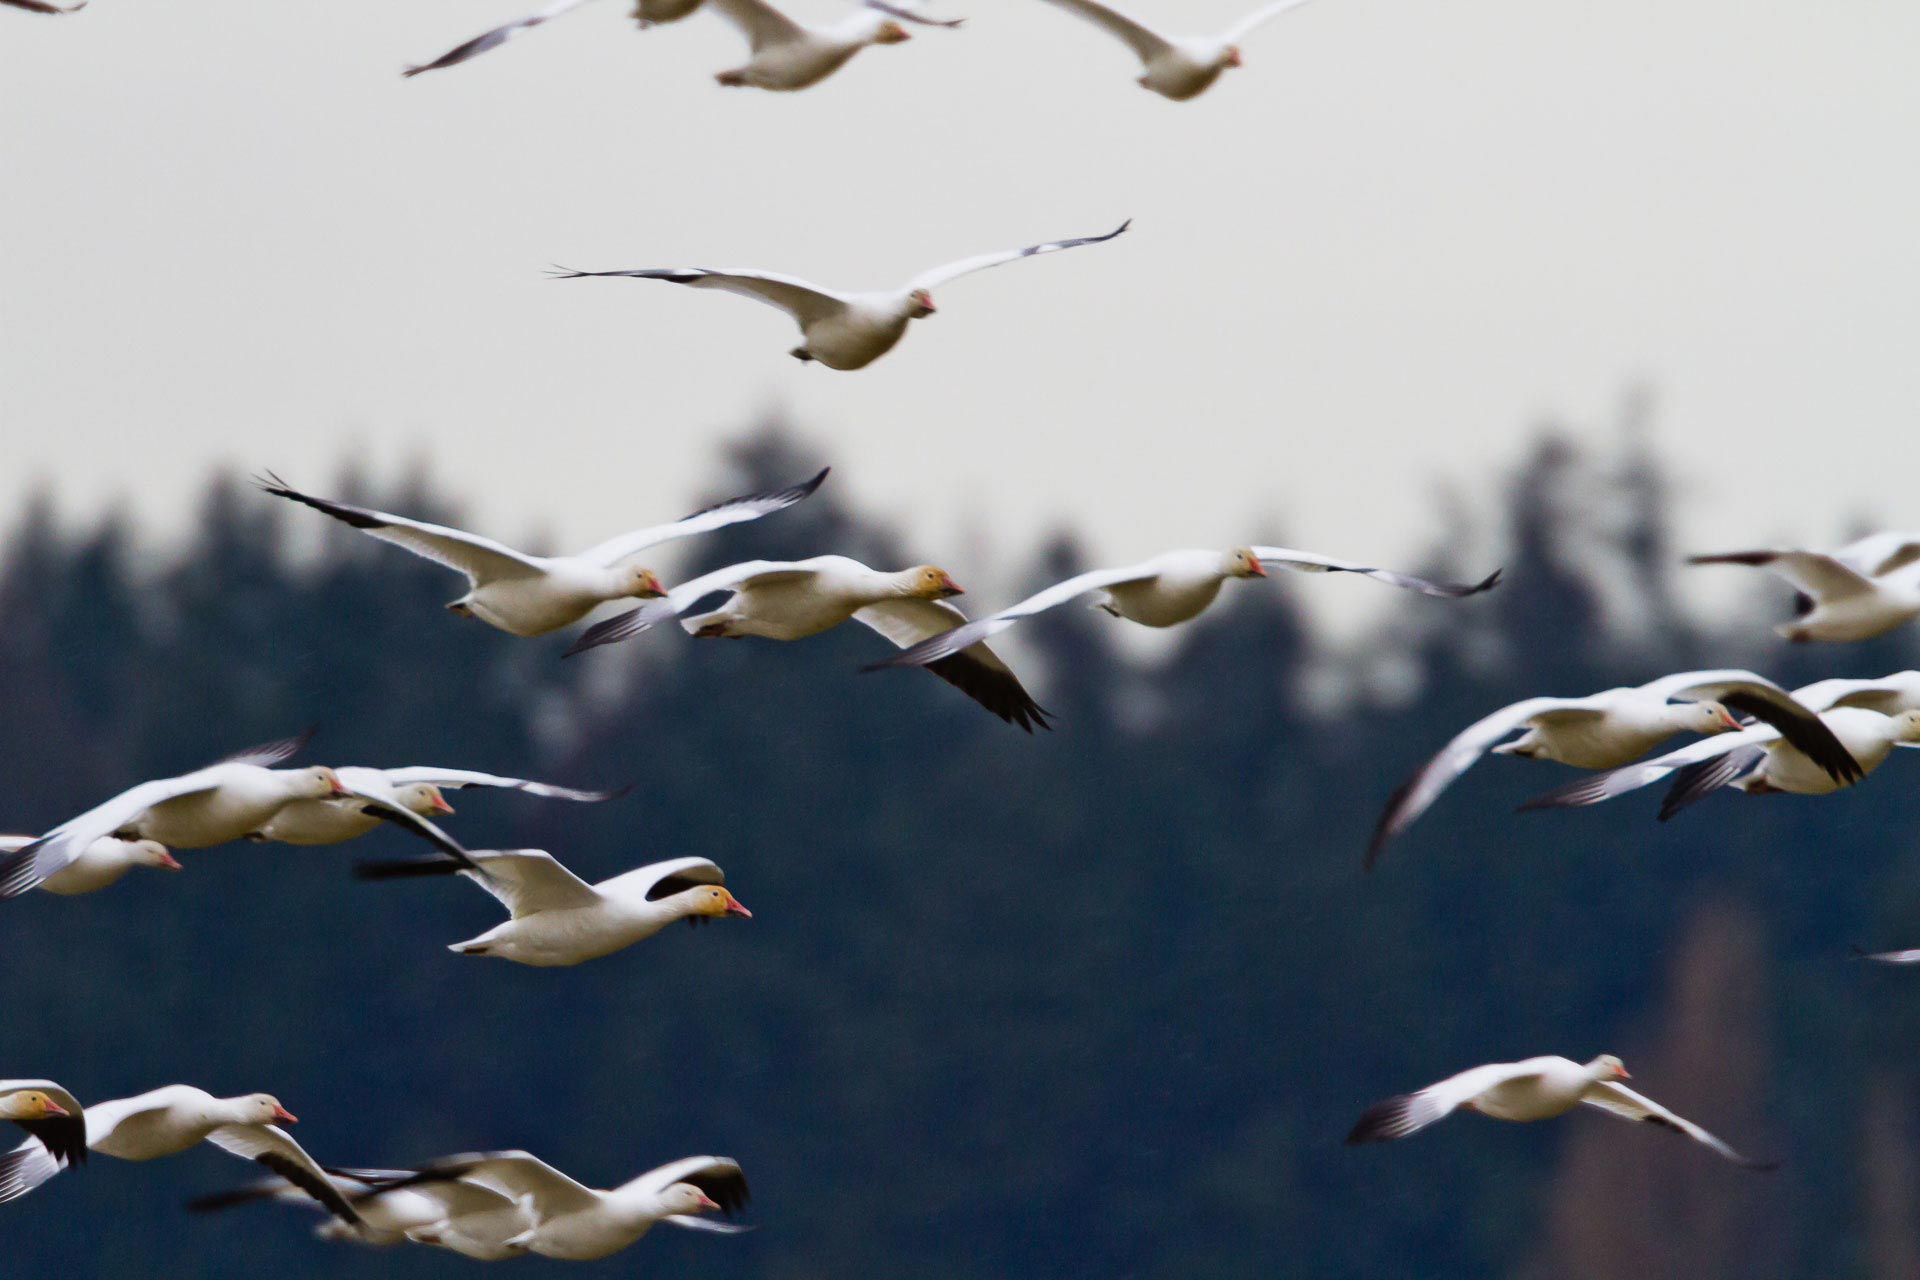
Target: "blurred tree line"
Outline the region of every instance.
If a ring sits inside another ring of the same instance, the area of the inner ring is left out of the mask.
[[[126,786],[318,723],[308,762],[455,765],[635,791],[600,807],[460,792],[454,828],[471,846],[544,846],[589,879],[688,852],[715,857],[755,919],[664,936],[584,967],[540,972],[444,951],[499,918],[493,902],[467,884],[354,882],[351,861],[406,848],[386,832],[331,849],[241,845],[187,853],[184,874],[140,873],[97,895],[3,903],[6,1075],[50,1075],[95,1100],[183,1080],[223,1093],[269,1089],[306,1120],[297,1133],[323,1162],[392,1165],[465,1149],[525,1146],[594,1186],[695,1151],[737,1155],[750,1173],[759,1232],[731,1240],[663,1230],[605,1264],[514,1263],[520,1271],[812,1279],[1024,1277],[1912,1277],[1920,977],[1849,964],[1848,944],[1920,945],[1920,796],[1898,758],[1853,794],[1819,801],[1723,796],[1661,826],[1646,795],[1591,810],[1514,815],[1513,804],[1565,777],[1559,767],[1494,758],[1472,772],[1366,876],[1360,855],[1381,802],[1411,767],[1467,722],[1522,695],[1585,692],[1695,665],[1752,665],[1789,685],[1913,666],[1913,637],[1790,652],[1765,630],[1785,591],[1758,582],[1741,618],[1708,632],[1676,604],[1669,484],[1638,439],[1595,456],[1550,433],[1513,469],[1501,509],[1458,517],[1447,543],[1505,547],[1506,586],[1460,605],[1396,598],[1387,624],[1332,652],[1295,605],[1304,592],[1378,589],[1341,578],[1240,585],[1150,665],[1115,651],[1113,620],[1074,608],[1025,627],[1020,662],[1061,729],[1029,740],[919,673],[855,674],[881,641],[857,627],[797,645],[692,643],[671,631],[563,664],[564,640],[522,641],[444,615],[448,573],[220,478],[208,485],[189,546],[160,571],[120,519],[69,537],[44,504],[19,515],[0,567],[0,828],[38,831]],[[179,1202],[252,1173],[211,1148],[142,1167],[102,1158],[0,1211],[10,1277],[446,1276],[477,1264],[424,1248],[376,1254],[310,1240],[297,1214],[268,1207],[194,1218]],[[1464,1117],[1402,1145],[1350,1150],[1340,1140],[1365,1104],[1485,1060],[1620,1052],[1646,1091],[1783,1171],[1751,1176],[1667,1135],[1591,1114],[1524,1128]],[[888,567],[930,558],[843,504],[832,485],[796,510],[699,541],[689,573],[742,558],[848,553]],[[792,481],[818,464],[807,445],[773,431],[731,448],[708,496]],[[462,513],[419,482],[375,492],[348,476],[347,497],[454,523]],[[1024,571],[1033,586],[1086,564],[1065,538]]]

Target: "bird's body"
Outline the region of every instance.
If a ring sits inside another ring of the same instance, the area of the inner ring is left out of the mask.
[[[1705,1130],[1617,1083],[1629,1076],[1619,1059],[1607,1054],[1583,1064],[1555,1055],[1476,1067],[1411,1094],[1390,1098],[1368,1109],[1347,1137],[1348,1145],[1406,1138],[1457,1110],[1468,1110],[1509,1122],[1530,1122],[1558,1117],[1583,1104],[1682,1133],[1729,1160],[1750,1169],[1771,1169],[1773,1165],[1749,1160]]]
[[[788,92],[806,89],[829,77],[866,47],[902,43],[910,38],[900,18],[928,25],[957,26],[958,22],[934,22],[916,15],[906,0],[882,6],[867,6],[825,26],[808,26],[795,21],[765,0],[707,0],[707,7],[733,24],[750,45],[750,59],[744,65],[716,74],[719,85]]]
[[[786,312],[799,328],[804,341],[788,354],[841,372],[861,369],[888,353],[900,342],[911,322],[936,313],[930,290],[966,274],[1026,258],[1113,239],[1128,229],[1130,221],[1109,234],[1041,243],[1014,250],[978,255],[923,272],[898,289],[849,292],[830,290],[796,277],[746,268],[649,268],[609,271],[556,270],[559,279],[614,277],[656,280],[747,297]]]
[[[1689,565],[1731,564],[1766,568],[1791,583],[1799,594],[1798,617],[1775,628],[1777,633],[1792,642],[1852,642],[1871,638],[1920,617],[1920,534],[1884,533],[1867,537],[1829,553],[1797,548],[1777,548],[1689,557]]]
[[[1097,0],[1048,0],[1052,5],[1087,20],[1129,46],[1143,66],[1138,84],[1172,101],[1188,101],[1209,90],[1226,70],[1244,64],[1239,41],[1253,30],[1306,0],[1275,0],[1246,17],[1227,32],[1217,36],[1166,36],[1115,7]]]
[[[176,871],[182,867],[164,846],[153,840],[127,840],[105,835],[90,843],[74,861],[45,879],[37,886],[44,891],[65,896],[89,893],[115,884],[133,868],[143,866]],[[0,853],[16,852],[38,839],[31,836],[0,836]]]
[[[724,876],[719,867],[705,858],[682,858],[642,867],[591,885],[576,877],[549,854],[539,850],[473,851],[476,868],[463,868],[449,858],[362,864],[362,878],[383,879],[463,873],[509,908],[511,919],[482,934],[448,948],[459,954],[497,957],[536,967],[569,966],[610,954],[651,936],[676,920],[751,915],[724,887]]]
[[[118,831],[176,848],[201,848],[239,839],[269,823],[280,808],[300,799],[317,799],[341,794],[332,770],[298,769],[269,769],[249,764],[225,763],[201,771],[205,785],[183,795],[159,801],[121,824]]]

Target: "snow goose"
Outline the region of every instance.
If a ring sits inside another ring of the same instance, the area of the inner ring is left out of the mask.
[[[926,564],[887,574],[845,557],[825,556],[797,562],[750,561],[727,567],[673,588],[664,598],[590,627],[568,651],[567,656],[634,636],[667,619],[681,615],[712,593],[731,592],[720,609],[681,621],[683,628],[698,637],[757,637],[794,641],[857,619],[904,650],[966,623],[966,617],[947,598],[964,592],[946,571]],[[1000,718],[1031,732],[1034,725],[1049,729],[1046,713],[1030,696],[1010,669],[986,644],[976,642],[925,666]]]
[[[794,277],[747,269],[655,268],[609,271],[578,271],[556,267],[557,279],[615,277],[660,280],[685,286],[717,290],[751,298],[786,312],[797,323],[804,341],[788,353],[803,362],[816,362],[838,371],[862,369],[891,350],[903,338],[910,322],[936,313],[931,290],[962,276],[1014,261],[1114,239],[1129,229],[1131,219],[1107,234],[1046,242],[1012,250],[978,255],[923,272],[898,289],[861,292],[835,292]]]
[[[1582,1104],[1625,1118],[1648,1123],[1685,1135],[1743,1168],[1759,1171],[1777,1169],[1777,1163],[1750,1160],[1702,1128],[1617,1083],[1631,1077],[1618,1057],[1605,1054],[1584,1065],[1559,1056],[1541,1056],[1514,1063],[1491,1064],[1473,1068],[1413,1093],[1390,1098],[1366,1110],[1346,1139],[1349,1145],[1405,1138],[1463,1108],[1500,1120],[1528,1122],[1558,1117]]]
[[[795,21],[766,0],[707,0],[707,7],[733,24],[748,43],[751,57],[743,66],[718,73],[714,78],[721,86],[758,88],[773,91],[798,91],[815,85],[845,65],[856,54],[868,46],[899,44],[912,38],[901,21],[954,29],[964,20],[934,20],[920,13],[924,0],[867,0],[861,9],[828,26],[808,26]]]
[[[0,1080],[0,1119],[10,1121],[22,1129],[54,1159],[71,1164],[84,1162],[87,1154],[87,1136],[83,1105],[61,1085],[47,1079]],[[4,1174],[0,1174],[0,1204],[32,1188],[15,1188]]]
[[[362,863],[357,871],[365,880],[462,874],[490,892],[510,913],[510,920],[481,935],[448,948],[465,955],[495,956],[536,967],[569,966],[612,953],[653,935],[674,921],[752,915],[725,889],[722,869],[706,858],[688,857],[647,865],[593,885],[581,880],[544,850],[473,851],[474,868],[443,857]]]
[[[78,0],[74,3],[64,6],[44,0],[0,0],[2,4],[35,13],[50,15],[70,14],[86,7],[87,0]]]
[[[592,1190],[522,1150],[456,1155],[423,1167],[407,1179],[391,1184],[397,1188],[413,1188],[451,1179],[488,1187],[528,1207],[534,1225],[507,1241],[508,1246],[554,1258],[588,1261],[606,1257],[635,1243],[657,1223],[730,1234],[745,1228],[701,1219],[698,1215],[715,1210],[730,1218],[747,1204],[749,1188],[738,1163],[725,1157],[693,1156],[659,1167],[612,1190]]]
[[[1790,641],[1848,642],[1872,638],[1920,616],[1920,536],[1902,533],[1881,533],[1864,538],[1829,554],[1796,548],[1755,550],[1691,556],[1689,565],[1730,564],[1767,568],[1793,585],[1797,591],[1795,620],[1775,627],[1776,633]]]
[[[535,13],[492,29],[458,46],[430,62],[406,67],[401,74],[409,78],[425,72],[454,66],[488,51],[525,32],[583,6],[591,0],[558,0]],[[689,15],[701,6],[702,0],[638,0],[630,16],[643,29],[656,24],[676,21]]]
[[[321,1239],[352,1241],[373,1246],[392,1246],[411,1240],[451,1250],[478,1260],[499,1260],[524,1254],[526,1249],[505,1243],[534,1226],[531,1214],[519,1202],[490,1188],[452,1178],[396,1187],[392,1184],[415,1178],[418,1170],[325,1169],[334,1187],[351,1203],[363,1221],[358,1226],[330,1218],[314,1230]],[[229,1191],[199,1197],[187,1203],[190,1210],[203,1213],[264,1200],[306,1206],[316,1204],[309,1195],[283,1178],[273,1177]]]
[[[343,1221],[357,1225],[361,1218],[314,1160],[275,1122],[294,1123],[296,1118],[270,1095],[260,1093],[222,1099],[194,1087],[175,1084],[134,1097],[95,1104],[84,1109],[86,1145],[91,1151],[131,1161],[144,1161],[176,1154],[204,1141],[240,1157],[255,1161],[303,1190]],[[33,1138],[0,1160],[0,1199],[26,1194],[61,1171],[70,1161],[37,1138]]]
[[[655,598],[664,592],[653,572],[630,561],[637,553],[663,543],[764,516],[791,506],[815,492],[830,470],[824,469],[808,481],[779,491],[745,495],[714,504],[675,522],[623,534],[573,556],[539,558],[475,534],[307,495],[288,487],[270,474],[260,482],[265,492],[307,505],[373,536],[466,575],[470,590],[445,606],[456,614],[476,618],[517,636],[538,636],[574,623],[605,602],[627,598]]]
[[[1521,808],[1528,809],[1585,806],[1609,800],[1673,776],[1674,783],[1657,816],[1663,821],[1714,791],[1730,785],[1750,794],[1787,793],[1805,795],[1827,795],[1848,784],[1835,779],[1771,725],[1757,724],[1735,733],[1691,745],[1652,759],[1599,773],[1530,799]],[[1890,716],[1861,706],[1846,705],[1821,713],[1820,718],[1857,763],[1862,776],[1877,769],[1898,746],[1920,746],[1920,710],[1906,710]]]
[[[1170,627],[1191,620],[1212,604],[1227,579],[1265,577],[1267,564],[1312,573],[1344,572],[1359,574],[1428,595],[1455,598],[1486,591],[1498,583],[1499,572],[1474,585],[1439,583],[1313,553],[1274,547],[1242,547],[1227,551],[1203,550],[1169,551],[1132,567],[1090,570],[1050,587],[997,613],[963,624],[866,669],[927,664],[951,656],[1012,626],[1015,622],[1089,594],[1100,593],[1096,606],[1111,615],[1153,627]]]
[[[301,845],[331,844],[353,839],[378,827],[392,808],[402,808],[424,819],[454,813],[441,791],[474,787],[519,790],[533,795],[589,803],[611,800],[626,790],[590,791],[473,771],[420,766],[389,769],[347,766],[334,770],[350,796],[297,801],[279,808],[267,825],[247,838]],[[384,808],[367,804],[367,797],[377,797],[386,803]]]
[[[1193,99],[1211,87],[1226,69],[1241,66],[1243,61],[1239,41],[1270,20],[1306,2],[1302,0],[1275,0],[1250,14],[1221,35],[1210,37],[1165,37],[1112,6],[1093,0],[1046,0],[1055,6],[1091,22],[1126,44],[1143,63],[1144,73],[1136,83],[1176,102]]]
[[[42,881],[38,886],[41,890],[61,895],[79,895],[111,886],[137,865],[173,871],[182,870],[181,865],[164,845],[152,840],[125,840],[106,835],[92,842],[68,865]],[[0,835],[0,853],[15,853],[38,840],[36,836]]]
[[[1535,697],[1508,705],[1467,727],[1409,777],[1390,799],[1376,827],[1365,859],[1372,867],[1387,843],[1414,822],[1453,782],[1487,752],[1554,761],[1590,769],[1610,769],[1627,763],[1675,733],[1735,734],[1744,728],[1730,711],[1746,712],[1780,729],[1836,781],[1851,782],[1861,777],[1861,768],[1830,727],[1778,685],[1744,669],[1679,672],[1636,687],[1615,688],[1581,698]],[[1517,739],[1500,741],[1517,730],[1525,730]]]

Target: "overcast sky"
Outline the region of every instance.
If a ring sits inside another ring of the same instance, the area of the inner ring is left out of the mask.
[[[776,405],[828,445],[844,493],[906,522],[940,561],[981,533],[1006,554],[1056,525],[1082,527],[1110,562],[1280,530],[1302,547],[1390,562],[1427,546],[1440,482],[1479,496],[1543,418],[1608,425],[1631,383],[1657,387],[1656,446],[1687,478],[1683,532],[1703,549],[1788,534],[1824,540],[1862,510],[1912,524],[1920,379],[1919,6],[1884,0],[1317,0],[1248,40],[1247,65],[1191,104],[1144,92],[1123,46],[1038,0],[946,0],[969,24],[864,53],[827,83],[795,96],[718,88],[711,75],[743,59],[734,31],[711,14],[641,34],[602,0],[464,66],[405,81],[396,72],[523,11],[522,0],[97,0],[69,19],[0,10],[0,398],[6,499],[48,482],[75,518],[118,500],[164,522],[215,464],[272,468],[323,492],[350,451],[383,476],[422,455],[488,531],[513,539],[540,530],[579,544],[678,513],[713,471],[714,444]],[[953,282],[895,353],[851,375],[793,362],[785,318],[744,300],[635,281],[548,281],[545,266],[757,265],[848,287],[895,284],[919,269],[978,251],[1107,229],[1133,216],[1122,240]],[[1130,0],[1139,15],[1177,29],[1223,28],[1252,0]],[[792,0],[800,16],[833,16],[837,0]]]

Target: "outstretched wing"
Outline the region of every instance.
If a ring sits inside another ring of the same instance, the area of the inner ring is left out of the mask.
[[[746,38],[752,51],[757,53],[766,47],[805,39],[806,29],[762,0],[708,0],[707,6],[734,23]]]
[[[387,779],[396,786],[423,783],[446,789],[456,790],[473,787],[519,790],[537,796],[589,803],[609,801],[625,794],[631,787],[624,787],[608,790],[584,790],[475,771],[422,766],[414,766],[382,770]]]
[[[575,909],[599,904],[603,899],[595,889],[541,850],[480,850],[469,853],[475,867],[467,867],[450,858],[361,862],[355,872],[362,879],[379,880],[441,875],[464,874],[501,902],[515,919],[542,911]]]
[[[20,896],[77,859],[95,840],[115,833],[147,809],[164,801],[212,789],[218,785],[217,765],[185,775],[143,783],[63,823],[39,839],[0,858],[0,900]]]
[[[227,1125],[214,1129],[206,1140],[231,1154],[255,1161],[308,1194],[336,1217],[354,1226],[363,1225],[361,1217],[333,1181],[289,1134],[275,1125]]]
[[[1144,64],[1171,51],[1173,46],[1167,39],[1133,18],[1106,4],[1090,0],[1047,0],[1054,6],[1076,15],[1094,24],[1128,45]]]
[[[407,67],[402,74],[409,78],[427,71],[453,66],[491,50],[518,35],[584,4],[589,0],[557,0],[557,2],[533,14],[495,28],[458,46],[430,62]]]
[[[696,1187],[719,1205],[723,1213],[730,1217],[741,1211],[750,1199],[746,1180],[739,1164],[730,1158],[703,1155],[685,1158],[654,1169],[632,1180],[627,1187],[656,1194],[675,1184],[684,1183]]]
[[[1762,1162],[1745,1157],[1730,1146],[1702,1128],[1649,1099],[1612,1081],[1593,1084],[1582,1098],[1582,1103],[1625,1118],[1653,1124],[1682,1134],[1707,1147],[1724,1158],[1748,1170],[1770,1171],[1778,1167],[1778,1162]]]
[[[780,489],[735,497],[706,507],[676,522],[627,533],[582,552],[577,558],[608,566],[640,551],[668,541],[711,531],[736,523],[753,520],[793,506],[815,492],[828,476],[830,468],[823,468],[808,481]]]
[[[787,312],[802,328],[845,311],[846,301],[842,297],[796,277],[745,269],[674,268],[607,271],[582,271],[556,267],[555,279],[616,277],[660,280],[689,287],[711,289],[748,297]]]
[[[1732,564],[1768,568],[1795,586],[1798,590],[1819,601],[1839,600],[1872,592],[1874,586],[1868,578],[1829,555],[1798,549],[1763,549],[1739,552],[1691,556],[1686,563],[1691,565]]]
[[[1374,1105],[1364,1112],[1345,1140],[1348,1145],[1394,1140],[1407,1137],[1444,1118],[1462,1105],[1497,1085],[1537,1073],[1537,1069],[1526,1063],[1505,1063],[1476,1067],[1412,1093],[1392,1097]]]
[[[432,844],[458,865],[470,870],[478,867],[471,854],[455,839],[431,821],[377,793],[362,791],[348,787],[348,793],[361,803],[363,813],[390,823]]]
[[[1715,758],[1691,765],[1678,771],[1657,812],[1658,821],[1666,822],[1679,812],[1715,792],[1745,777],[1762,765],[1767,757],[1767,748],[1757,745],[1742,745]]]
[[[1435,582],[1415,576],[1304,551],[1274,547],[1256,546],[1250,549],[1260,562],[1300,572],[1342,572],[1358,574],[1401,588],[1443,598],[1459,598],[1486,591],[1498,585],[1502,575],[1499,569],[1476,584]]]
[[[517,1150],[461,1154],[447,1157],[424,1165],[407,1177],[382,1186],[382,1192],[458,1179],[485,1187],[516,1201],[530,1196],[535,1217],[544,1219],[595,1208],[600,1202],[596,1193],[526,1152]]]
[[[921,25],[954,29],[964,25],[966,19],[952,19],[944,20],[931,18],[921,12],[928,0],[864,0],[865,7],[901,20]]]
[[[1489,748],[1536,717],[1554,716],[1564,720],[1601,718],[1605,713],[1578,700],[1542,697],[1509,704],[1465,728],[1416,770],[1391,796],[1373,832],[1364,863],[1371,870],[1388,842],[1401,833],[1429,808],[1452,782],[1469,769]]]
[[[1851,784],[1863,776],[1863,770],[1821,717],[1775,683],[1746,670],[1714,670],[1677,673],[1643,685],[1646,691],[1667,700],[1714,701],[1735,712],[1749,715],[1780,730],[1781,735],[1836,781]]]
[[[75,3],[65,6],[53,3],[48,0],[0,0],[0,4],[4,4],[35,13],[51,15],[67,14],[75,12],[86,7],[87,0],[79,0]]]
[[[1307,0],[1275,0],[1243,18],[1224,34],[1224,39],[1229,43],[1234,43],[1278,16],[1307,2]]]
[[[964,275],[1022,259],[1112,240],[1128,230],[1132,222],[1129,218],[1113,231],[1102,235],[1059,240],[1031,245],[1018,249],[978,255],[924,271],[909,281],[907,288],[930,290]]]
[[[724,567],[670,589],[666,596],[648,601],[639,607],[595,624],[584,631],[562,657],[571,657],[590,649],[628,639],[687,611],[709,594],[740,589],[756,581],[766,583],[801,580],[815,575],[816,570],[796,563],[755,560]]]
[[[1157,575],[1150,562],[1128,567],[1091,570],[1063,581],[993,614],[955,626],[909,646],[903,652],[864,668],[869,671],[896,666],[924,666],[959,653],[1010,627],[1019,620],[1050,609],[1092,592],[1127,583],[1145,581]]]
[[[1758,725],[1746,730],[1699,739],[1671,752],[1614,769],[1597,772],[1532,798],[1519,807],[1523,810],[1590,805],[1612,799],[1662,780],[1681,770],[1720,758],[1747,746],[1760,744],[1778,737],[1778,731],[1768,725]]]
[[[998,717],[1031,733],[1035,726],[1049,730],[1048,714],[1029,694],[1008,666],[983,643],[975,642],[947,656],[924,663],[926,669],[943,678]],[[949,632],[967,620],[961,610],[944,601],[897,599],[866,606],[856,611],[853,617],[904,649]]]
[[[475,585],[496,580],[535,577],[546,571],[539,560],[495,541],[467,532],[300,493],[269,473],[260,482],[263,491],[312,507],[368,534],[464,574]]]
[[[611,878],[595,889],[612,896],[639,892],[647,901],[655,901],[701,885],[724,885],[724,873],[717,864],[704,857],[693,856],[669,860],[641,867]]]
[[[1883,532],[1864,537],[1833,552],[1833,559],[1870,577],[1880,577],[1920,562],[1920,534],[1905,532]]]
[[[67,1165],[66,1161],[52,1154],[40,1140],[31,1136],[0,1157],[0,1205],[16,1199],[29,1193],[62,1171]]]
[[[305,747],[316,731],[315,727],[310,727],[295,735],[245,748],[223,757],[214,763],[236,763],[268,768],[284,762]]]

